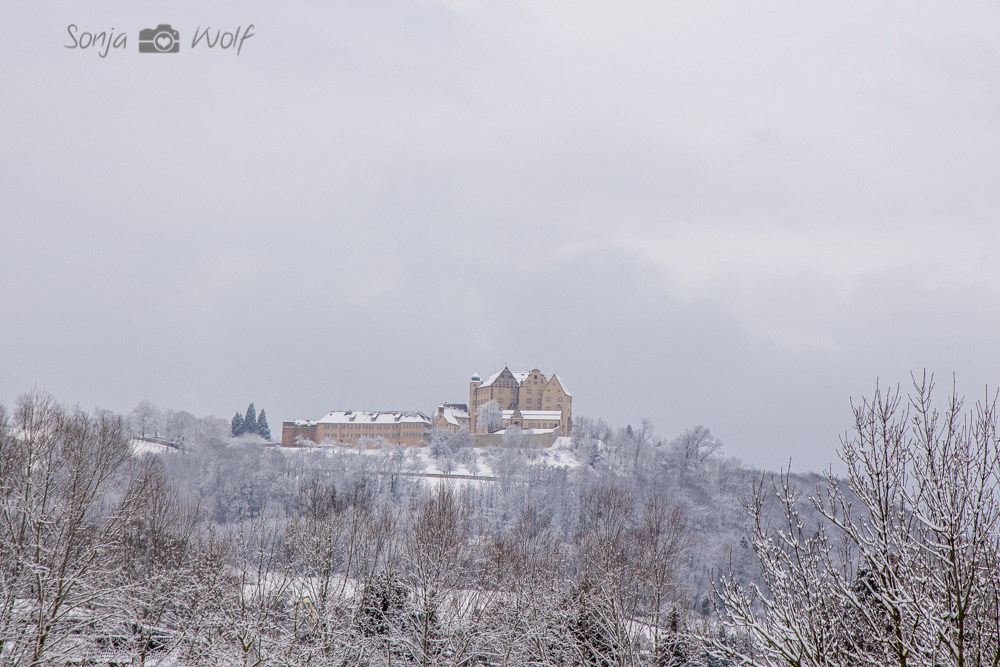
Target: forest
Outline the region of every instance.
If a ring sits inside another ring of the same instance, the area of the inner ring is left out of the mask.
[[[939,414],[932,400],[933,379],[923,376],[908,395],[879,390],[855,407],[855,424],[841,442],[844,476],[763,472],[725,454],[722,443],[701,425],[662,439],[649,421],[616,429],[598,419],[580,419],[561,459],[516,438],[502,447],[474,448],[467,433],[433,432],[426,449],[447,471],[458,465],[491,471],[481,479],[425,478],[415,451],[378,442],[366,449],[276,447],[255,433],[233,438],[230,421],[161,410],[144,401],[129,416],[70,408],[36,390],[0,412],[0,656],[3,665],[590,665],[996,665],[1000,659],[1000,565],[995,404],[986,401],[968,409],[954,391]],[[136,454],[133,437],[152,430],[184,444],[179,452]]]

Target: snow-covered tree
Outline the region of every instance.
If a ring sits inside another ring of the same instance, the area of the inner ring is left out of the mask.
[[[131,628],[130,632],[117,638],[118,648],[134,656],[133,664],[144,665],[156,664],[178,650],[203,629],[202,624],[211,606],[211,596],[206,595],[204,578],[197,575],[202,570],[204,514],[198,505],[181,501],[166,479],[160,459],[148,456],[139,467],[136,479],[136,492],[120,510],[125,515],[123,526],[114,535],[108,553],[108,562],[112,567],[106,582],[110,589],[99,604],[110,621],[107,626],[121,635],[120,628]]]
[[[395,527],[395,513],[373,505],[370,496],[357,486],[352,494],[337,494],[335,487],[318,480],[304,490],[299,499],[299,511],[287,526],[286,537],[294,568],[302,577],[296,594],[301,613],[295,619],[297,636],[308,641],[310,654],[317,658],[334,654],[354,634],[350,619],[343,613],[354,587],[366,587],[384,562]]]
[[[436,428],[431,431],[427,444],[428,450],[431,456],[436,459],[441,459],[449,456],[452,452],[452,434],[450,430],[445,428]]]
[[[470,433],[467,425],[463,425],[459,429],[453,436],[451,442],[453,451],[471,450],[474,445],[474,441]]]
[[[212,653],[224,664],[234,664],[248,667],[276,662],[288,655],[296,639],[291,629],[296,610],[293,572],[286,565],[286,549],[281,534],[283,527],[279,517],[265,508],[255,517],[239,522],[229,538],[232,546],[230,569],[224,589],[224,598],[218,602],[216,623],[218,639]]]
[[[427,464],[423,457],[422,457],[420,448],[410,448],[406,454],[406,469],[411,472],[421,472],[426,469]]]
[[[528,437],[520,426],[515,424],[507,427],[504,432],[503,437],[503,443],[505,447],[516,449],[523,449],[529,446],[530,442]]]
[[[627,429],[627,434],[629,442],[629,447],[634,447],[633,464],[633,468],[638,468],[640,464],[640,459],[644,454],[648,454],[649,449],[654,445],[655,428],[651,420],[643,418],[640,423],[640,427],[638,431],[633,431],[630,425]]]
[[[503,414],[500,405],[495,400],[491,400],[480,405],[476,412],[477,426],[486,429],[486,433],[491,433],[503,427]]]
[[[248,407],[244,415],[243,430],[242,434],[255,434],[257,431],[257,416],[253,401],[251,402]]]
[[[458,493],[442,483],[429,495],[414,512],[402,546],[402,558],[407,587],[412,591],[413,605],[409,620],[408,640],[404,644],[405,654],[410,661],[423,667],[441,664],[465,664],[474,654],[471,649],[476,638],[474,634],[462,630],[462,626],[475,627],[477,614],[485,609],[482,593],[473,583],[475,547],[472,541],[471,508]]]
[[[262,408],[257,419],[256,433],[266,440],[270,441],[272,438],[271,432],[266,415],[266,411]]]
[[[271,433],[269,425],[267,421],[266,412],[262,409],[258,418],[253,401],[251,402],[246,411],[245,415],[237,412],[231,421],[231,436],[236,437],[244,435],[257,435],[269,441],[271,440]]]
[[[94,633],[81,635],[80,627],[106,627],[108,616],[103,600],[113,573],[114,538],[137,509],[132,500],[141,488],[132,461],[131,435],[121,417],[93,417],[61,407],[51,396],[35,392],[20,397],[12,421],[0,407],[0,652],[4,666],[63,664],[88,659]]]
[[[135,407],[129,417],[129,426],[134,434],[142,436],[148,436],[158,435],[162,427],[162,420],[163,416],[159,409],[152,403],[147,400],[143,400]]]
[[[241,413],[237,412],[231,420],[231,435],[235,437],[242,435],[245,431],[245,421],[243,416]]]
[[[673,451],[681,466],[686,470],[698,466],[708,458],[722,449],[723,444],[718,438],[714,437],[710,430],[703,426],[699,425],[693,428],[688,429],[670,443],[670,447]]]
[[[854,407],[855,421],[852,437],[843,438],[840,455],[847,468],[846,486],[832,475],[808,500],[825,521],[816,531],[802,519],[801,493],[784,477],[771,488],[785,515],[781,525],[772,527],[766,517],[767,486],[759,483],[747,507],[751,521],[748,539],[761,564],[764,587],[759,590],[727,575],[718,587],[722,621],[744,644],[713,640],[717,651],[740,664],[932,667],[996,664],[1000,659],[1000,537],[1000,441],[997,436],[997,405],[993,399],[967,410],[954,390],[941,413],[932,404],[933,378],[917,378],[907,406],[897,392],[875,391],[874,397]]]
[[[192,414],[185,411],[176,411],[167,409],[163,413],[163,429],[161,435],[168,440],[176,442],[182,442],[196,431],[198,419]]]

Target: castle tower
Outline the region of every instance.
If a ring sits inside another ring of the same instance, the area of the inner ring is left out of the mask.
[[[476,409],[475,405],[476,389],[482,384],[482,380],[478,373],[476,371],[470,379],[469,402],[470,423],[469,427],[470,433],[476,433]]]

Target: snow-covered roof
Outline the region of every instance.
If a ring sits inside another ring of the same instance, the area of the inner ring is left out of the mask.
[[[495,380],[499,378],[499,376],[504,372],[502,370],[495,373],[485,380],[480,386],[485,387],[491,386]]]
[[[505,369],[495,373],[488,378],[480,386],[484,387],[491,386],[500,376],[504,371],[509,369],[505,367]],[[518,385],[522,384],[529,374],[531,372],[516,372],[510,371]]]
[[[562,414],[560,411],[538,411],[522,410],[521,413],[523,419],[528,420],[550,420],[559,421]]]
[[[499,377],[506,370],[512,374],[518,385],[521,385],[531,373],[530,371],[526,372],[518,372],[510,371],[506,366],[504,369],[495,373],[485,380],[480,386],[485,387],[491,386]]]
[[[572,394],[561,377],[557,374],[554,374],[553,377],[559,384],[562,387],[563,391],[567,397],[572,397]]]
[[[448,424],[455,426],[462,426],[462,421],[467,423],[470,419],[468,407],[464,404],[441,404],[439,407],[439,412]]]
[[[543,420],[559,421],[561,417],[561,412],[557,411],[521,411],[521,415],[522,419]],[[503,410],[502,413],[503,419],[508,420],[512,419],[514,415],[515,410]]]
[[[308,427],[315,426],[316,422],[312,420],[295,420],[291,423],[297,427]]]
[[[315,423],[320,424],[338,424],[371,423],[385,424],[400,423],[422,423],[430,426],[430,418],[417,411],[393,412],[369,411],[332,411]]]

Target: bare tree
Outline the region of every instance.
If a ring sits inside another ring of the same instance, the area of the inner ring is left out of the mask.
[[[477,614],[488,605],[480,599],[482,591],[475,588],[474,556],[476,552],[471,533],[470,508],[455,491],[442,483],[416,510],[404,538],[402,557],[407,584],[413,596],[413,608],[405,651],[411,660],[424,667],[445,662],[461,664],[469,658],[474,636],[463,628],[475,624]]]
[[[297,579],[295,594],[299,611],[294,619],[296,636],[309,639],[310,653],[314,653],[326,660],[342,654],[349,643],[353,622],[350,606],[350,599],[371,581],[389,553],[396,526],[395,512],[386,507],[376,507],[367,489],[357,486],[351,495],[338,495],[332,485],[316,481],[308,487],[302,495],[298,514],[291,520],[286,530],[286,538]]]
[[[200,560],[205,517],[198,502],[182,502],[164,476],[162,464],[156,457],[147,456],[135,464],[138,468],[132,493],[126,497],[119,509],[124,526],[115,536],[108,553],[112,570],[107,583],[108,593],[102,603],[113,626],[113,631],[123,636],[117,642],[140,665],[171,659],[171,653],[200,633],[200,625],[211,607],[194,564]]]
[[[197,432],[198,424],[198,419],[191,413],[184,411],[180,411],[166,410],[163,414],[163,436],[172,442],[182,443],[192,435]]]
[[[294,576],[288,564],[281,533],[281,517],[264,509],[259,514],[239,523],[230,536],[232,547],[231,574],[224,588],[226,594],[218,608],[217,632],[239,666],[250,667],[281,661],[291,653],[296,639],[292,627],[292,615],[295,611]]]
[[[684,468],[689,468],[698,466],[713,454],[721,450],[723,445],[721,441],[713,436],[709,429],[700,425],[687,430],[673,441],[670,446],[676,453]]]
[[[690,546],[691,540],[689,529],[679,508],[672,506],[664,496],[655,493],[648,498],[638,522],[633,531],[635,548],[634,566],[637,570],[641,588],[639,609],[646,624],[652,641],[651,653],[658,661],[667,649],[665,634],[677,634],[678,615],[676,610],[681,603],[683,594],[680,583],[680,566],[683,553]]]
[[[601,485],[587,491],[581,502],[581,529],[578,546],[578,558],[581,575],[572,592],[572,604],[574,608],[573,631],[578,659],[589,665],[626,665],[637,652],[637,614],[641,582],[634,564],[635,554],[634,528],[635,496],[621,485]]]
[[[632,465],[634,469],[638,469],[639,465],[640,455],[652,446],[655,433],[655,427],[649,418],[642,418],[640,424],[640,428],[637,433],[629,426],[626,430],[626,439],[630,441],[632,446],[634,446],[634,453]]]
[[[723,623],[748,639],[742,648],[716,641],[716,649],[743,664],[954,666],[1000,664],[997,603],[1000,580],[998,537],[1000,530],[1000,495],[996,400],[986,400],[967,412],[953,389],[942,414],[932,405],[933,378],[916,378],[908,407],[897,392],[884,394],[877,388],[873,399],[856,406],[853,436],[842,440],[841,456],[847,468],[847,490],[831,473],[824,487],[809,499],[826,523],[810,533],[799,516],[799,494],[784,477],[772,488],[784,511],[783,525],[772,529],[763,517],[767,494],[762,481],[748,504],[750,541],[761,562],[766,590],[759,593],[729,576],[718,587]]]
[[[486,618],[482,628],[485,652],[501,665],[550,664],[557,662],[554,655],[561,651],[564,637],[560,632],[557,618],[564,594],[562,565],[565,560],[566,552],[549,518],[528,507],[523,512],[513,527],[492,538],[486,548],[483,587],[497,591],[496,603]]]
[[[133,410],[129,416],[129,425],[133,433],[142,437],[158,435],[163,427],[163,415],[159,409],[154,404],[147,400],[142,400]]]
[[[95,418],[80,412],[68,412],[49,396],[36,392],[20,396],[12,425],[0,409],[0,564],[3,580],[0,603],[0,653],[7,665],[40,665],[80,658],[88,649],[78,641],[80,625],[99,624],[100,581],[105,577],[109,551],[125,523],[127,502],[118,507],[108,507],[106,494],[123,492],[127,499],[136,489],[130,466],[131,441],[121,418],[103,416]]]

